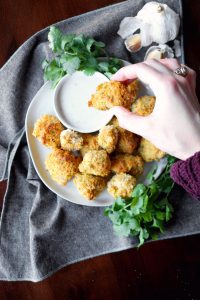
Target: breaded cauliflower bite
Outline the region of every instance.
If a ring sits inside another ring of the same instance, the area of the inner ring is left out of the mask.
[[[118,174],[114,175],[108,183],[107,188],[108,192],[115,198],[120,197],[130,197],[134,187],[135,187],[136,183],[136,179],[132,176],[128,174],[122,173],[120,174]]]
[[[32,135],[37,138],[42,144],[50,148],[59,148],[60,146],[60,134],[64,129],[64,128],[60,121],[53,115],[44,115],[35,123]]]
[[[75,156],[68,151],[60,149],[54,149],[47,157],[45,162],[46,168],[49,172],[53,180],[54,180],[61,185],[65,185],[77,172],[78,174],[78,167],[81,161],[81,158]]]
[[[152,113],[153,110],[155,105],[156,98],[153,96],[145,96],[138,98],[132,105],[132,112],[133,112],[138,115],[142,116],[146,116]]]
[[[111,171],[113,171],[115,173],[128,173],[134,176],[138,176],[142,174],[144,169],[144,162],[142,158],[138,155],[123,154],[119,154],[112,158],[111,159]]]
[[[115,117],[111,120],[110,124],[116,127],[118,131],[118,140],[115,151],[119,153],[124,153],[131,154],[137,149],[139,142],[140,139],[139,136],[135,135],[135,134],[124,129],[120,127],[118,121],[116,117]]]
[[[97,86],[96,93],[92,95],[92,96],[88,103],[88,106],[94,107],[100,110],[105,110],[109,109],[114,106],[122,106],[129,110],[131,109],[131,105],[135,99],[136,98],[136,94],[123,83],[115,81],[110,81],[101,84]]]
[[[131,154],[137,149],[139,141],[139,137],[133,133],[121,128],[118,128],[119,134],[118,142],[116,147],[116,151],[120,153],[124,153]]]
[[[97,135],[87,134],[82,134],[83,140],[83,145],[81,149],[80,150],[82,156],[84,156],[88,151],[93,150],[100,150],[101,148],[98,143],[98,139]]]
[[[102,177],[88,174],[80,174],[80,173],[76,175],[73,181],[76,187],[82,196],[89,200],[91,200],[95,199],[100,192],[106,187],[106,179]]]
[[[159,160],[163,157],[164,157],[166,153],[162,151],[155,146],[149,141],[143,138],[142,137],[140,144],[140,145],[138,149],[138,153],[141,155],[145,162],[149,162],[157,160]]]
[[[60,135],[61,148],[64,150],[73,151],[77,151],[81,149],[83,145],[83,138],[80,133],[77,132],[69,129],[65,130],[63,130]]]
[[[108,126],[104,126],[100,131],[98,137],[98,144],[105,150],[109,153],[111,153],[115,150],[118,139],[118,132],[117,128],[113,125],[106,125]]]
[[[132,83],[127,84],[127,87],[128,91],[134,95],[134,98],[135,100],[138,94],[138,92],[140,88],[140,84],[138,80],[138,79],[135,80],[131,82]]]
[[[110,173],[111,165],[110,159],[106,151],[104,150],[91,150],[93,151],[89,151],[84,155],[82,163],[79,166],[79,171],[82,173],[105,177]]]

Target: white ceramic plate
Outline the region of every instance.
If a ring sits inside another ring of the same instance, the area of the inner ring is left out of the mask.
[[[42,145],[32,134],[33,128],[35,123],[42,115],[47,114],[55,114],[54,109],[54,90],[51,89],[49,81],[42,86],[33,99],[28,109],[25,122],[26,133],[28,145],[31,157],[35,168],[39,176],[43,182],[48,188],[61,197],[73,203],[78,204],[89,206],[108,206],[112,204],[115,199],[105,190],[94,200],[90,201],[81,196],[74,185],[72,181],[68,182],[66,186],[62,186],[53,181],[50,176],[48,172],[45,168],[45,161],[47,154],[51,152],[51,150]],[[159,170],[158,174],[160,174],[163,169],[165,165],[165,158],[158,163],[156,162],[146,164],[144,173],[141,177],[139,181],[144,183],[146,180],[145,178],[147,173],[158,164]]]

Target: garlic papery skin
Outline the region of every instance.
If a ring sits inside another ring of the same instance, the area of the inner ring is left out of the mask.
[[[137,16],[124,18],[120,24],[120,27],[118,33],[122,38],[126,38],[128,36],[132,34],[137,30],[140,29],[141,41],[141,46],[149,46],[153,42],[160,44],[164,44],[171,40],[174,40],[178,34],[180,26],[180,19],[179,15],[174,12],[169,6],[165,4],[152,1],[144,5],[142,9],[138,12]]]

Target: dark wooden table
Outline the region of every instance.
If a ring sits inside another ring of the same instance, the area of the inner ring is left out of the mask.
[[[92,259],[66,267],[61,270],[54,275],[40,283],[20,282],[0,282],[0,300],[26,300],[33,299],[54,300],[65,299],[69,300],[86,299],[122,300],[161,299],[192,300],[200,299],[200,235],[150,243],[138,250],[133,249]],[[42,28],[63,19],[117,2],[117,0],[39,0],[0,0],[0,66],[2,66],[15,50],[31,35]],[[199,78],[200,66],[200,28],[199,23],[200,0],[183,0],[184,12],[184,24],[185,46],[186,63],[196,70]],[[0,183],[0,198],[2,203],[6,183]],[[197,92],[200,99],[200,82],[198,77],[197,86]]]

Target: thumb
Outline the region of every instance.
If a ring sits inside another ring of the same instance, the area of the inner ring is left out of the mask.
[[[124,108],[119,106],[115,106],[110,109],[111,113],[117,117],[120,127],[121,127],[129,131],[134,133],[145,137],[147,132],[148,132],[149,126],[149,117],[147,117],[139,116],[129,111]]]

